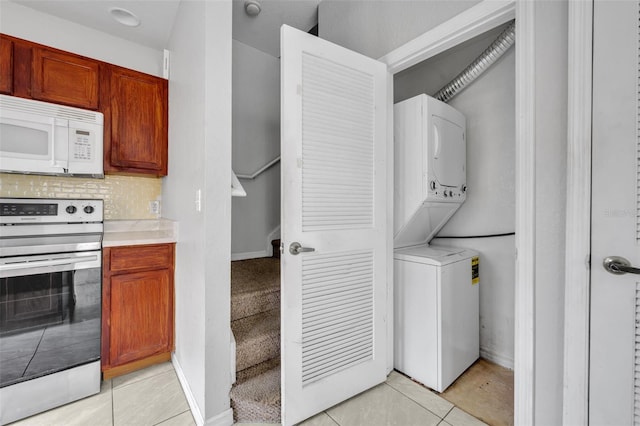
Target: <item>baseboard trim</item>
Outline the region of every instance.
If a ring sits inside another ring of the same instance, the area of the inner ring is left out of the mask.
[[[483,348],[480,348],[480,357],[510,370],[514,370],[514,359]]]
[[[172,354],[171,361],[186,398],[191,411],[191,413],[197,426],[203,426],[205,423],[199,408],[197,404],[194,396],[192,392],[179,362],[175,356],[175,354]],[[232,422],[225,425],[229,425],[233,423]]]
[[[154,355],[141,360],[135,361],[119,366],[103,369],[102,374],[104,380],[130,373],[137,370],[156,364],[172,360],[171,359],[171,352],[167,352],[155,355]]]
[[[266,250],[269,256],[273,256],[273,252],[274,248],[273,249],[272,241],[280,238],[281,228],[279,224],[275,229],[270,232],[267,237],[267,248]]]
[[[231,261],[244,260],[250,259],[267,257],[271,257],[271,255],[266,251],[268,250],[264,250],[262,251],[249,252],[239,253],[232,253],[231,256]]]
[[[230,407],[229,409],[206,421],[205,424],[207,426],[230,426],[234,424],[233,415],[233,411]]]

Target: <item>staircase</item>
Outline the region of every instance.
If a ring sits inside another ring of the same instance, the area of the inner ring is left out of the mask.
[[[234,411],[234,421],[239,422],[280,423],[281,402],[280,389],[280,258],[271,257],[231,262],[231,327],[236,340],[236,382],[231,391],[231,404]]]

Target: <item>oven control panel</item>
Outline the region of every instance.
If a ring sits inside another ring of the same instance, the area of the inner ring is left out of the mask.
[[[0,223],[5,224],[30,223],[68,223],[99,222],[103,222],[103,200],[73,199],[30,199],[8,198],[0,198]]]

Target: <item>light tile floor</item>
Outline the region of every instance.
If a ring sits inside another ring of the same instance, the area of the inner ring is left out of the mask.
[[[95,426],[104,425],[151,426],[155,425],[170,426],[190,426],[195,424],[185,397],[171,363],[163,363],[127,375],[104,381],[99,394],[81,400],[14,423],[13,426]],[[434,393],[396,372],[392,372],[385,383],[325,411],[301,424],[305,426],[437,426],[474,426],[486,425]]]
[[[429,390],[394,371],[388,377],[386,382],[329,409],[302,423],[305,426],[435,426],[479,426],[485,424]]]
[[[11,424],[17,426],[130,426],[190,426],[195,424],[185,397],[172,364],[167,362],[102,382],[100,393]]]

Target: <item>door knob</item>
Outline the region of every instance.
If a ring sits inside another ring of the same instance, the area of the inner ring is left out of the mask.
[[[603,260],[604,269],[613,274],[619,275],[627,273],[640,274],[640,268],[636,268],[631,266],[630,262],[626,259],[622,257],[616,256],[610,256]]]
[[[289,251],[292,255],[297,255],[303,252],[313,252],[316,250],[313,248],[307,247],[303,247],[300,243],[296,242],[294,242],[290,244]]]

